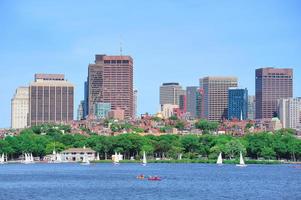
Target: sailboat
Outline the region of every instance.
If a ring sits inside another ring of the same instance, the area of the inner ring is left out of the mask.
[[[0,158],[0,164],[5,164],[5,160],[4,155],[3,153],[2,156]]]
[[[218,157],[216,165],[217,164],[218,165],[222,165],[223,164],[222,153],[220,153]]]
[[[240,164],[235,165],[238,167],[247,167],[247,165],[245,164],[241,151],[240,154]]]
[[[61,163],[62,161],[62,157],[60,153],[57,153],[56,156],[56,161],[54,162],[58,163]]]
[[[85,153],[83,159],[83,160],[81,164],[82,165],[90,165],[90,162],[88,158],[87,153]]]
[[[33,163],[33,159],[32,154],[26,153],[24,153],[24,158],[26,159],[22,162],[25,164],[29,164]]]
[[[114,165],[119,165],[119,155],[118,157],[117,152],[115,152],[114,160],[113,161]]]
[[[147,163],[146,154],[144,150],[143,154],[143,158],[142,165],[145,166],[146,166]]]
[[[100,159],[99,153],[97,153],[97,155],[96,160],[99,161]]]

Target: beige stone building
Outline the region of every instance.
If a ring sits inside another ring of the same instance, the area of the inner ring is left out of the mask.
[[[15,94],[11,101],[11,128],[16,129],[21,129],[26,127],[27,125],[28,120],[29,102],[29,91],[28,87],[18,87]]]

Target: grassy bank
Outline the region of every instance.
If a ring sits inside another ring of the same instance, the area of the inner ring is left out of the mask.
[[[209,164],[215,164],[216,162],[216,160],[210,160],[192,159],[183,159],[181,160],[148,160],[148,163],[180,163],[192,163]],[[263,165],[272,164],[283,164],[279,161],[275,160],[245,160],[246,164],[265,164]],[[239,162],[239,160],[224,160],[224,164],[238,164]],[[139,163],[142,161],[136,160],[123,160],[119,162],[122,163]],[[93,161],[93,163],[112,163],[112,161],[110,160],[101,160],[97,161]]]

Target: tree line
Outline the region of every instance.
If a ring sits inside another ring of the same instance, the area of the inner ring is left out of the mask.
[[[228,135],[214,135],[210,134],[196,135],[189,134],[181,136],[177,135],[166,135],[156,136],[150,135],[144,136],[134,133],[123,134],[116,136],[102,136],[94,134],[87,136],[76,134],[70,134],[70,127],[66,126],[55,126],[43,125],[23,130],[20,135],[12,137],[8,135],[4,140],[0,140],[0,154],[4,153],[8,155],[10,159],[16,159],[24,153],[30,152],[36,157],[42,157],[52,153],[53,149],[59,152],[72,147],[76,148],[89,147],[99,153],[102,159],[109,159],[114,152],[122,153],[127,160],[133,157],[139,160],[144,150],[150,158],[165,158],[176,159],[180,156],[187,159],[216,159],[219,153],[222,152],[225,159],[234,159],[238,158],[240,152],[250,159],[289,160],[294,161],[301,160],[301,141],[294,136],[291,130],[282,130],[272,133],[265,132],[253,134],[247,134],[241,137],[236,137]]]

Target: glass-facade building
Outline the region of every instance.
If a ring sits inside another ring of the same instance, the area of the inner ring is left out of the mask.
[[[248,91],[245,87],[245,89],[239,88],[229,88],[228,91],[228,119],[230,120],[234,119],[245,120],[248,118]]]
[[[100,103],[95,103],[94,106],[94,114],[98,119],[102,119],[107,118],[109,113],[111,110],[111,103],[106,103],[98,102]]]

